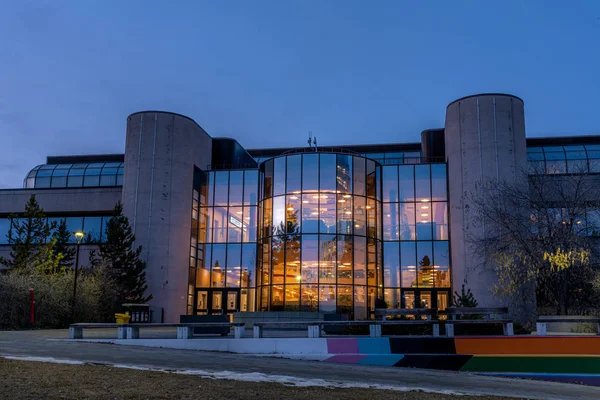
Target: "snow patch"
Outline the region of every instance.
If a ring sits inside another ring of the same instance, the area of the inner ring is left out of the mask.
[[[11,360],[24,361],[44,362],[51,363],[65,364],[76,365],[82,365],[87,363],[83,361],[63,359],[58,359],[51,357],[45,357],[23,356],[0,356],[3,358]]]

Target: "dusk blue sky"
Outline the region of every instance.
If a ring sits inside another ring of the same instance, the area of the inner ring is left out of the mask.
[[[124,149],[126,117],[133,112],[149,109],[172,111],[194,118],[212,137],[233,136],[245,147],[304,146],[308,130],[318,137],[319,145],[407,142],[419,142],[421,130],[443,126],[446,104],[460,97],[481,92],[507,92],[525,99],[527,136],[587,135],[600,134],[600,1],[523,1],[351,1],[347,0],[211,1],[50,1],[0,0],[0,187],[21,187],[26,172],[50,155],[122,153]]]

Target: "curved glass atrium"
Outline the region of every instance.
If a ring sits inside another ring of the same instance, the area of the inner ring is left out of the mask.
[[[30,171],[24,181],[24,188],[53,188],[98,187],[121,186],[122,184],[124,166],[122,162],[96,162],[94,163],[62,164],[49,164],[39,165]]]

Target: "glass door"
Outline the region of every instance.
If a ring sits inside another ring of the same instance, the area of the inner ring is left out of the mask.
[[[210,314],[213,315],[218,315],[223,314],[223,291],[221,290],[212,290],[211,297]]]
[[[207,315],[208,313],[208,291],[206,290],[198,290],[196,293],[196,315]]]
[[[240,289],[224,289],[198,289],[196,292],[196,315],[218,315],[227,314],[231,315],[235,312],[240,311]]]

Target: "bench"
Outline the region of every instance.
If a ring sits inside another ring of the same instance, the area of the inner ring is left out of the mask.
[[[537,318],[536,327],[537,335],[542,336],[547,336],[547,323],[562,323],[566,322],[583,323],[595,323],[597,326],[597,334],[600,335],[600,318],[596,318],[572,317],[568,316],[560,317],[547,317],[541,316]]]
[[[213,327],[215,328],[222,327],[234,328],[234,338],[239,339],[245,335],[245,327],[244,323],[231,323],[229,322],[225,323],[148,323],[128,324],[106,323],[77,323],[69,325],[69,339],[83,339],[83,329],[113,328],[117,328],[117,339],[139,339],[139,328],[177,327],[177,339],[189,339],[193,338],[194,332],[194,328],[199,327]]]
[[[294,327],[308,327],[308,338],[317,338],[321,337],[321,330],[323,326],[340,326],[344,327],[355,326],[369,326],[369,337],[382,337],[382,325],[396,325],[419,324],[429,324],[433,326],[433,336],[439,336],[439,325],[438,321],[426,320],[384,321],[378,321],[373,320],[369,321],[309,321],[287,322],[255,322],[253,330],[253,338],[262,338],[263,334],[264,328],[275,327],[279,328]]]
[[[503,332],[505,336],[514,336],[514,332],[513,321],[504,317],[508,314],[508,308],[504,307],[494,308],[464,307],[450,307],[445,310],[446,314],[451,318],[446,321],[446,335],[449,337],[454,337],[454,325],[459,324],[502,324],[503,328]],[[487,317],[482,319],[457,319],[457,316],[463,316],[466,315],[481,315]],[[497,318],[497,316],[501,316],[501,318]]]

